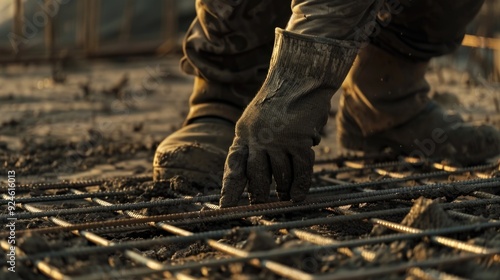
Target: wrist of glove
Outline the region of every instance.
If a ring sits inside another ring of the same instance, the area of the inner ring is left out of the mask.
[[[340,86],[348,71],[357,52],[357,48],[347,42],[297,34],[277,29],[274,49],[267,78],[260,90],[245,110],[236,125],[235,137],[226,160],[220,206],[225,207],[236,205],[247,184],[251,203],[261,203],[268,200],[272,176],[276,183],[278,196],[282,200],[304,201],[310,186],[314,159],[314,153],[311,147],[318,144],[320,140],[319,132],[327,122],[331,97]]]

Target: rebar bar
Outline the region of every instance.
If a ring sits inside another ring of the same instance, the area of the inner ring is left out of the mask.
[[[317,197],[309,200],[305,203],[327,204],[319,207],[338,206],[338,200],[361,199],[366,198],[368,201],[351,202],[356,203],[373,201],[373,197],[385,195],[393,195],[393,198],[406,198],[416,196],[428,196],[432,197],[449,195],[466,194],[482,188],[496,187],[500,186],[500,181],[493,178],[491,179],[477,179],[453,182],[454,183],[439,183],[435,184],[384,190],[378,190],[375,192],[338,195],[336,198],[330,197]],[[174,201],[169,199],[151,202],[135,203],[130,203],[118,205],[99,206],[82,208],[46,211],[42,213],[17,213],[13,216],[4,214],[0,216],[0,220],[4,220],[10,217],[14,217],[19,219],[72,214],[92,213],[105,211],[126,210],[135,210],[150,207],[173,205]],[[211,214],[224,214],[224,212],[232,212],[242,208],[233,208],[233,210],[222,209],[186,214],[174,214],[168,217],[156,217],[160,220],[150,220],[155,221],[175,219],[185,219],[195,217],[202,217]],[[289,202],[278,202],[274,204],[266,204],[272,208],[276,208],[280,207],[284,210],[288,210],[294,205]],[[257,211],[263,208],[260,204],[253,206],[242,206],[250,211],[255,210]],[[206,197],[195,198],[194,196],[190,201],[206,201]],[[174,202],[186,203],[186,199],[182,198]],[[328,187],[319,187],[316,189],[323,189]],[[137,222],[150,222],[148,220]],[[353,183],[348,187],[354,187]],[[216,198],[219,196],[214,196],[210,198]],[[303,206],[305,204],[298,204]],[[363,183],[358,185],[364,185]],[[218,211],[217,213],[212,211]]]
[[[246,263],[288,279],[353,279],[382,276],[406,271],[407,275],[424,278],[441,277],[455,280],[461,278],[441,270],[443,265],[473,260],[500,261],[500,249],[489,245],[478,245],[445,236],[456,233],[479,232],[489,228],[500,228],[500,221],[488,211],[489,218],[476,216],[480,207],[500,204],[500,196],[488,193],[500,188],[500,180],[487,172],[498,169],[498,163],[462,168],[420,159],[404,158],[389,162],[360,163],[366,159],[354,157],[329,160],[339,168],[321,172],[317,177],[334,185],[311,187],[309,199],[298,204],[287,201],[275,202],[275,192],[270,193],[271,202],[257,205],[245,205],[222,209],[216,204],[220,195],[209,195],[190,197],[181,195],[170,189],[167,181],[153,182],[146,176],[129,178],[21,185],[20,193],[38,188],[35,198],[27,194],[17,196],[15,216],[0,214],[0,220],[13,217],[23,222],[42,217],[56,225],[18,230],[15,235],[69,232],[80,236],[96,245],[71,247],[19,256],[18,261],[49,265],[37,265],[50,274],[50,262],[43,263],[46,258],[72,258],[84,255],[113,254],[122,255],[140,267],[111,268],[71,277],[53,271],[54,276],[66,279],[138,278],[152,276],[182,279],[196,279],[194,270],[201,272],[203,267],[221,267],[235,263]],[[412,200],[420,197],[441,198],[440,207],[453,217],[463,221],[464,225],[435,229],[418,229],[391,221],[402,218],[409,212]],[[374,246],[407,240],[431,241],[428,246],[441,246],[462,251],[460,256],[442,256],[420,261],[392,261],[379,265],[380,258]],[[194,243],[201,241],[221,254],[221,258],[208,258],[201,261],[173,263],[163,263],[142,254],[139,250],[151,250],[157,246]],[[254,231],[279,232],[281,237],[306,241],[295,247],[278,246],[275,250],[245,251],[227,243],[235,236],[244,237]],[[293,267],[280,261],[292,257],[297,258],[305,255],[321,256],[318,260],[329,266],[338,258],[351,258],[368,263],[372,262],[378,266],[360,270],[329,268],[326,273],[312,274],[300,267]],[[340,240],[320,235],[319,225],[325,225],[329,228],[355,221],[366,226],[379,225],[399,232],[379,236],[369,235]],[[164,187],[162,196],[170,198],[145,202],[123,203],[123,199],[132,194],[140,194],[143,187],[152,187]],[[148,216],[138,213],[133,210],[179,206],[179,210],[168,208],[172,213]],[[113,214],[112,218],[91,222],[81,218],[83,214],[100,213]],[[127,238],[138,230],[154,237],[142,240]],[[116,232],[127,239],[120,242],[108,240],[102,234],[113,237]],[[78,208],[61,207],[61,201],[74,200]],[[216,222],[219,229],[198,231],[200,223],[209,227]],[[489,244],[482,235],[475,240],[475,244]],[[184,205],[201,211],[180,212]],[[335,176],[341,173],[347,175],[352,183]],[[49,195],[52,190],[64,190],[65,194]],[[134,191],[115,190],[121,186]],[[241,197],[244,201],[248,198],[245,192]],[[2,203],[6,204],[8,198],[4,195]],[[373,174],[377,174],[377,180],[370,179]],[[158,236],[159,229],[166,233]],[[328,252],[322,255],[314,252]]]

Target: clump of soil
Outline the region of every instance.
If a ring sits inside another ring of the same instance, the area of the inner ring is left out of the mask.
[[[422,229],[433,229],[458,225],[442,208],[437,202],[426,198],[421,197],[415,201],[410,211],[401,222],[401,224],[411,227]],[[381,226],[375,225],[372,231],[372,235],[381,235],[387,233],[388,230]]]
[[[417,240],[398,241],[387,244],[378,245],[373,248],[376,253],[376,262],[382,263],[413,260],[420,261],[438,257],[443,258],[455,256],[464,253],[463,251],[431,243],[427,239]],[[421,197],[415,201],[413,206],[408,214],[400,223],[410,227],[421,229],[433,229],[458,226],[462,224],[448,215],[437,201]],[[485,259],[479,259],[463,263],[459,266],[454,265],[441,267],[441,270],[456,275],[469,278],[471,277],[476,278],[480,274],[488,278],[492,276],[492,273],[500,273],[500,266],[496,262],[493,266],[489,258]],[[459,240],[464,240],[468,243],[474,243],[475,233],[463,233],[446,236]],[[389,231],[379,226],[375,226],[371,234],[376,235],[386,234]]]
[[[242,245],[242,249],[249,252],[264,251],[275,249],[279,247],[274,238],[270,233],[259,231],[251,231],[246,241],[244,241]],[[271,273],[257,268],[246,263],[235,263],[228,265],[228,271],[232,274],[230,275],[232,278],[239,277],[243,277],[240,279],[275,279],[276,277]]]

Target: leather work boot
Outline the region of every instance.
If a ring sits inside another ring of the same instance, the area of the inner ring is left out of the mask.
[[[343,85],[344,92],[341,97],[339,112],[336,117],[337,125],[337,136],[340,144],[347,149],[368,152],[378,152],[388,148],[400,153],[414,157],[441,160],[448,160],[454,163],[464,165],[477,164],[500,154],[500,132],[492,126],[484,125],[474,125],[466,123],[457,115],[448,114],[439,106],[428,98],[430,88],[424,77],[428,62],[417,62],[390,54],[372,45],[369,45],[361,50]]]
[[[175,176],[182,176],[190,182],[204,188],[220,188],[222,177],[224,164],[229,147],[233,141],[234,133],[234,125],[227,121],[215,118],[201,118],[187,125],[173,133],[161,142],[156,151],[153,163],[153,180],[169,179]]]
[[[156,151],[153,162],[153,180],[165,180],[179,176],[185,181],[181,187],[189,193],[199,191],[206,194],[210,190],[220,190],[224,165],[228,150],[234,138],[234,126],[246,105],[257,90],[258,85],[248,84],[225,84],[210,82],[200,77],[196,77],[194,83],[189,105],[190,109],[183,127],[173,133],[161,142]],[[171,185],[174,190],[178,187]]]
[[[190,109],[183,127],[173,133],[163,140],[157,148],[153,162],[153,180],[167,180],[175,177],[182,180],[171,180],[171,188],[178,189],[182,192],[191,194],[201,192],[206,194],[213,190],[220,190],[224,165],[228,150],[234,138],[234,126],[244,108],[256,90],[254,85],[225,84],[211,83],[200,77],[196,77],[194,83],[189,105]]]

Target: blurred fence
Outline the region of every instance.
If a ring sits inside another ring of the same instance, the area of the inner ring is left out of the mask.
[[[26,0],[2,0],[0,4],[0,62],[39,60],[55,60],[67,57],[81,57],[136,54],[140,53],[165,52],[173,48],[176,42],[177,23],[176,0]]]
[[[176,46],[179,34],[185,31],[194,14],[194,0],[0,0],[0,62],[8,62],[42,60],[58,60],[68,58],[76,58],[115,55],[128,55],[148,53],[168,52]],[[497,20],[500,15],[500,0],[486,0],[478,16],[469,26],[463,44],[469,48],[460,48],[454,55],[439,59],[437,63],[455,67],[469,72],[474,76],[480,76],[490,81],[500,82],[500,21]]]
[[[469,73],[472,79],[479,81],[487,81],[496,83],[500,83],[500,22],[498,18],[500,15],[500,0],[486,0],[480,12],[473,22],[468,27],[466,36],[461,44],[467,48],[461,48],[454,54],[448,57],[448,63],[454,67]]]

